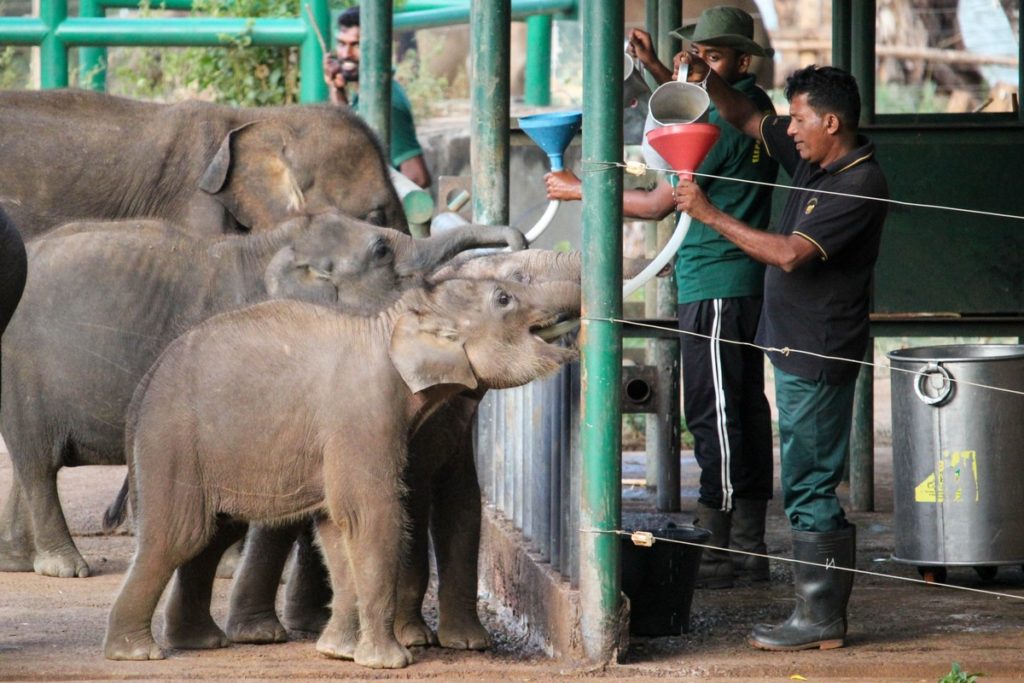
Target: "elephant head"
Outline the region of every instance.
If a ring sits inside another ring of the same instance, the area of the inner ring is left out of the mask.
[[[581,289],[575,283],[557,282],[529,285],[507,281],[452,279],[410,292],[408,308],[397,317],[390,342],[389,352],[393,363],[410,389],[415,393],[438,385],[457,385],[469,389],[498,389],[519,386],[554,372],[562,365],[577,358],[577,350],[554,344],[549,331],[580,315]]]
[[[514,249],[524,249],[525,241],[520,231],[503,226],[466,225],[438,236],[418,240],[392,229],[379,227],[333,212],[311,218],[310,225],[291,242],[277,252],[265,270],[264,282],[269,295],[278,298],[291,298],[336,305],[348,313],[374,314],[397,300],[404,289],[417,284],[462,251],[483,247],[508,246]]]
[[[303,214],[315,214],[334,209],[374,224],[408,232],[406,218],[390,178],[379,143],[366,125],[353,114],[331,107],[292,107],[233,129],[225,135],[199,182],[199,188],[219,202],[240,228],[257,232],[268,231],[285,219]]]

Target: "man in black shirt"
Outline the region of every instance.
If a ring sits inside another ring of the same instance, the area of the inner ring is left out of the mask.
[[[873,145],[858,133],[860,102],[855,79],[837,68],[811,66],[797,71],[786,81],[789,117],[763,116],[710,71],[708,91],[725,120],[764,144],[765,150],[789,172],[794,184],[778,224],[769,234],[752,228],[714,207],[694,182],[682,181],[676,192],[677,208],[719,232],[753,258],[766,263],[764,306],[755,342],[774,349],[768,354],[775,368],[781,451],[781,475],[785,510],[793,530],[794,558],[806,562],[843,568],[853,568],[856,528],[847,522],[835,492],[844,470],[849,443],[855,378],[866,349],[870,287],[886,212],[887,183],[874,157]],[[792,615],[782,625],[756,625],[748,641],[756,647],[771,650],[842,647],[846,631],[846,608],[853,582],[853,573],[806,564],[794,565],[797,605]],[[702,75],[710,70],[698,56],[686,55],[693,69]]]

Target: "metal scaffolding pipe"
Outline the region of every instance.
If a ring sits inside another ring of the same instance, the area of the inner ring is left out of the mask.
[[[582,412],[580,421],[581,471],[579,582],[581,594],[583,651],[590,661],[604,663],[612,660],[619,635],[620,586],[620,540],[615,534],[594,532],[617,530],[621,516],[621,408],[619,400],[622,356],[621,325],[601,318],[622,318],[622,175],[617,167],[608,168],[607,162],[622,161],[622,57],[624,13],[623,3],[585,0],[581,7],[584,40],[583,51],[583,168],[594,169],[583,176],[583,323],[581,329]]]
[[[507,225],[509,220],[510,39],[511,0],[492,0],[471,4],[471,52],[473,56],[471,104],[471,138],[472,196],[474,221],[481,224]]]
[[[360,75],[359,114],[377,134],[385,150],[385,158],[389,158],[391,110],[392,64],[392,0],[377,0],[363,4],[360,23],[361,31],[360,52],[361,56]]]

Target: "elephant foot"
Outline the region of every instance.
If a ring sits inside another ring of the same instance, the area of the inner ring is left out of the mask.
[[[178,649],[214,649],[226,647],[231,643],[223,631],[214,624],[211,620],[206,624],[186,623],[177,621],[173,622],[168,618],[165,628],[165,637],[170,647]]]
[[[0,572],[30,572],[34,571],[34,551],[30,548],[24,548],[18,547],[14,544],[0,540]]]
[[[226,628],[227,637],[235,643],[261,644],[286,642],[288,639],[287,632],[275,614],[254,615],[246,618],[237,618],[233,615],[229,616]]]
[[[396,639],[405,647],[422,646],[435,646],[439,643],[437,636],[424,621],[419,614],[407,619],[396,619],[395,628]]]
[[[331,616],[330,608],[323,606],[313,606],[309,605],[288,608],[290,604],[286,602],[282,621],[289,630],[317,633],[323,631]]]
[[[358,630],[353,628],[344,628],[329,624],[317,641],[316,648],[319,653],[332,658],[354,660],[358,641]]]
[[[488,649],[492,644],[491,637],[479,621],[475,613],[460,620],[446,620],[442,614],[438,630],[438,637],[441,647],[464,650],[481,650]]]
[[[227,548],[222,555],[216,570],[216,577],[224,579],[232,579],[237,568],[241,561],[243,542],[241,540],[234,543]]]
[[[77,552],[64,554],[44,553],[37,554],[32,565],[33,570],[40,575],[64,578],[84,578],[90,576],[90,569],[84,558]]]
[[[157,645],[151,634],[148,630],[146,632],[133,634],[129,633],[116,635],[108,634],[104,644],[104,656],[111,660],[130,660],[135,661],[156,660],[165,659],[164,653]]]
[[[363,637],[356,648],[354,659],[356,663],[369,668],[381,668],[390,669],[403,668],[414,662],[411,653],[396,640],[392,639],[377,643]]]

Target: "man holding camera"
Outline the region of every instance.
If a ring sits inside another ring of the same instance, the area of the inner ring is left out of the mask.
[[[336,53],[324,55],[324,75],[330,91],[331,101],[336,104],[351,107],[358,112],[359,106],[358,88],[360,55],[360,13],[358,6],[347,9],[339,15]],[[422,149],[417,139],[411,105],[401,85],[392,78],[391,107],[390,156],[392,165],[404,175],[421,187],[426,188],[431,184],[431,176],[424,159]]]

